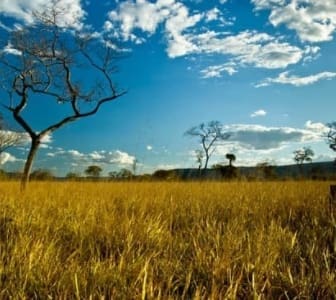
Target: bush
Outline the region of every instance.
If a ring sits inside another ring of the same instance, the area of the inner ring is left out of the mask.
[[[37,169],[32,172],[30,178],[33,180],[50,180],[54,178],[54,177],[53,173],[49,170],[45,169]]]

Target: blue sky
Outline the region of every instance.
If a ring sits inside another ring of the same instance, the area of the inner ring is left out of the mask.
[[[58,175],[63,175],[69,171],[82,172],[88,164],[100,164],[106,172],[131,167],[133,160],[138,159],[138,173],[151,172],[157,168],[197,167],[194,151],[200,148],[196,140],[184,136],[185,130],[202,122],[218,120],[224,124],[226,130],[234,133],[227,142],[217,147],[209,165],[225,161],[225,153],[234,152],[237,158],[236,165],[251,165],[268,160],[280,165],[293,163],[293,151],[305,146],[311,146],[315,153],[314,161],[333,160],[334,154],[328,147],[322,135],[326,130],[326,123],[335,120],[336,64],[335,56],[336,0],[169,0],[90,1],[70,0],[58,0],[56,5],[67,7],[61,21],[63,26],[71,26],[80,29],[89,26],[97,33],[106,35],[128,56],[118,62],[119,71],[115,78],[121,88],[128,90],[127,94],[115,102],[108,104],[95,116],[67,125],[48,138],[39,153],[33,168],[48,168]],[[52,1],[11,0],[0,2],[0,26],[2,39],[15,23],[34,23],[33,11],[41,9]],[[25,145],[17,149],[13,149],[2,155],[2,167],[7,170],[20,170],[28,149]],[[46,125],[52,113],[35,105],[29,115],[37,131]],[[14,50],[8,45],[3,51],[9,53]],[[6,101],[4,93],[0,96]]]

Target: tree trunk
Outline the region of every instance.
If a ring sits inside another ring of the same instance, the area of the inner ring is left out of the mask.
[[[209,158],[210,157],[206,156],[204,168],[202,169],[206,170],[208,165]]]
[[[27,159],[25,163],[23,174],[21,180],[21,190],[25,190],[28,182],[29,182],[29,179],[33,163],[35,157],[37,153],[40,143],[40,138],[34,138],[36,139],[32,139],[31,146],[28,154]]]

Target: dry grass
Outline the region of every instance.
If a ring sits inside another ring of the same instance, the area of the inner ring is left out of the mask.
[[[329,184],[325,182],[221,183],[87,183],[32,183],[25,195],[20,195],[18,183],[0,183],[0,298],[73,299],[188,299],[192,298],[201,299],[336,299],[336,223],[328,216],[327,203]]]

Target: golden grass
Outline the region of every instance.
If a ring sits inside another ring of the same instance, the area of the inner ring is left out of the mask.
[[[31,183],[26,193],[19,195],[19,184],[0,182],[0,298],[32,299],[191,299],[336,299],[336,223],[328,215],[328,200],[329,182],[257,182],[217,183],[213,182],[191,183],[73,183]]]

